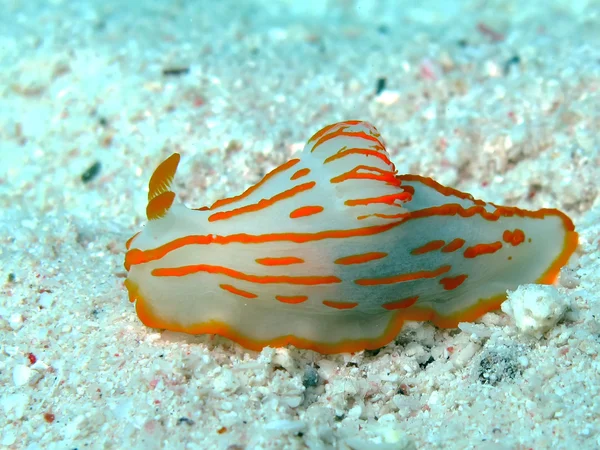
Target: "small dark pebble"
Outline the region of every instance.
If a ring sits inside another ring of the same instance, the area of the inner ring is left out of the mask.
[[[108,120],[104,117],[100,117],[98,120],[99,125],[103,126],[101,127],[106,127],[108,124]]]
[[[7,277],[7,282],[12,283],[14,283],[16,280],[16,275],[13,273],[9,273]]]
[[[436,360],[431,356],[430,356],[428,360],[424,362],[419,364],[419,366],[423,369],[424,369],[430,364]]]
[[[189,67],[174,67],[172,68],[167,68],[162,70],[163,77],[164,76],[179,76],[184,75],[189,73]]]
[[[458,41],[457,44],[459,47],[464,48],[468,46],[468,41],[466,39],[462,39]]]
[[[379,348],[380,349],[369,350],[365,350],[364,352],[364,356],[369,357],[373,357],[378,355],[381,349]]]
[[[305,388],[314,387],[318,385],[320,377],[317,371],[314,367],[310,366],[306,366],[306,367],[303,378],[303,384]]]
[[[341,422],[345,417],[345,415],[343,414],[341,415],[336,415],[335,417],[335,421],[337,422]]]
[[[516,359],[517,354],[515,350],[510,348],[502,347],[500,349],[487,351],[481,358],[479,362],[478,373],[479,381],[483,384],[487,384],[494,386],[503,381],[510,381],[522,373],[522,371]]]
[[[190,426],[194,425],[195,422],[192,420],[186,417],[182,417],[178,419],[177,424],[178,425],[182,425],[180,424],[185,423]]]
[[[377,29],[377,31],[381,34],[388,34],[389,30],[389,27],[386,25],[380,25]]]
[[[97,160],[93,165],[88,168],[81,176],[81,179],[83,183],[87,183],[93,180],[99,173],[101,169],[101,163]]]
[[[354,362],[348,362],[346,365],[346,367],[358,367],[358,363]]]
[[[505,62],[504,67],[504,74],[507,75],[510,71],[512,66],[514,65],[518,65],[521,61],[519,56],[515,55]]]
[[[377,81],[375,93],[377,95],[381,94],[386,87],[386,78],[381,77]]]

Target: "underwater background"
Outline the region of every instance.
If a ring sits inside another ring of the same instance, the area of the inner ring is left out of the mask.
[[[221,0],[147,0],[49,1],[0,0],[0,415],[0,448],[33,450],[85,448],[178,449],[535,449],[600,448],[600,182],[600,2],[596,0],[547,1]],[[312,134],[330,123],[352,119],[368,120],[380,130],[398,172],[424,175],[488,201],[531,209],[558,208],[571,216],[580,235],[580,246],[554,286],[542,289],[530,284],[508,295],[511,302],[527,291],[537,305],[528,329],[500,310],[446,331],[427,323],[409,323],[393,343],[376,350],[328,356],[291,347],[252,352],[218,336],[192,336],[147,328],[140,323],[123,287],[125,241],[144,225],[148,178],[158,163],[175,151],[183,155],[176,185],[181,201],[195,208],[241,192],[299,151]]]

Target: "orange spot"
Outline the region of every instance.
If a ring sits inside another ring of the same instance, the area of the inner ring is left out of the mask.
[[[201,272],[216,274],[222,274],[227,276],[245,281],[261,284],[279,283],[301,285],[314,285],[340,283],[341,281],[338,277],[332,276],[300,276],[296,277],[290,276],[251,275],[221,266],[200,264],[169,268],[159,268],[152,270],[151,275],[159,277],[170,277],[174,276],[179,277]]]
[[[337,309],[342,310],[351,309],[357,306],[359,304],[355,302],[346,302],[336,301],[324,300],[322,303],[326,306]]]
[[[422,246],[415,249],[411,251],[411,254],[416,255],[418,255],[426,253],[437,250],[444,246],[445,242],[442,240],[433,240]]]
[[[224,220],[247,213],[256,212],[269,207],[280,201],[291,198],[300,193],[312,189],[317,183],[313,181],[296,186],[280,193],[268,199],[261,199],[259,202],[234,209],[229,211],[217,212],[208,217],[208,221],[212,222],[220,220]]]
[[[264,176],[262,180],[257,183],[249,188],[240,195],[216,201],[210,208],[212,210],[235,202],[246,198],[266,183],[272,178],[279,173],[284,172],[299,162],[301,160],[296,158],[290,160],[278,167],[273,170]]]
[[[408,308],[413,305],[418,301],[419,295],[411,297],[396,301],[383,304],[382,307],[390,311]]]
[[[278,266],[285,265],[300,264],[305,262],[304,260],[296,257],[275,257],[273,258],[267,257],[265,258],[261,258],[254,260],[259,264],[267,266]]]
[[[401,274],[389,277],[366,279],[361,279],[355,280],[356,284],[365,286],[380,285],[399,283],[423,279],[434,278],[442,274],[447,272],[451,269],[451,265],[444,265],[435,270],[429,271],[426,270],[403,274]]]
[[[164,217],[172,205],[175,199],[175,193],[168,191],[157,195],[149,201],[146,209],[146,213],[148,220],[155,220],[159,218]]]
[[[503,240],[508,243],[509,243],[514,246],[516,246],[520,244],[525,241],[525,236],[523,231],[519,229],[515,229],[515,230],[511,232],[510,230],[505,230],[503,234]]]
[[[276,295],[275,298],[279,301],[283,303],[292,304],[298,304],[306,301],[309,298],[306,296],[282,296]]]
[[[148,187],[149,187],[148,199],[149,201],[169,190],[180,160],[180,156],[178,153],[174,153],[160,164],[155,170],[150,178]]]
[[[444,247],[440,251],[446,253],[450,252],[453,252],[459,249],[465,244],[465,240],[464,239],[456,238],[449,243]]]
[[[450,277],[444,278],[439,281],[439,283],[443,285],[445,290],[452,290],[457,288],[458,287],[467,279],[468,275],[464,274],[453,277]]]
[[[228,428],[224,427],[224,426],[217,430],[218,435],[219,434],[225,434],[223,433],[227,432],[227,429]]]
[[[294,173],[290,178],[291,181],[293,181],[297,179],[307,175],[310,173],[310,169],[308,168],[303,168]]]
[[[492,254],[496,252],[502,248],[502,243],[498,241],[493,243],[487,244],[477,244],[473,246],[467,248],[464,252],[464,258],[474,258],[481,255],[488,254]]]
[[[325,209],[321,206],[304,206],[299,208],[298,208],[293,211],[289,214],[289,217],[293,219],[303,217],[310,216],[321,212]]]
[[[257,298],[257,295],[240,289],[238,289],[231,285],[225,284],[220,284],[219,287],[224,290],[237,295],[242,296],[242,297],[251,299],[252,298]]]
[[[333,262],[336,264],[347,265],[360,264],[379,259],[386,257],[389,254],[382,252],[370,252],[368,253],[360,254],[339,258]]]

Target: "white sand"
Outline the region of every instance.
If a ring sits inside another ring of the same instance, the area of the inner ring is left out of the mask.
[[[9,449],[136,448],[243,449],[267,448],[436,449],[600,448],[600,301],[599,297],[600,243],[600,4],[596,1],[520,1],[408,2],[332,0],[328,1],[52,1],[2,0],[0,7],[0,252],[2,287],[0,302],[0,447]],[[194,337],[148,329],[139,322],[122,286],[124,242],[143,225],[147,181],[154,167],[174,150],[184,155],[175,187],[189,206],[198,207],[239,192],[297,151],[309,136],[327,123],[356,118],[370,121],[381,130],[400,172],[425,174],[489,201],[529,208],[558,207],[572,216],[581,235],[580,250],[548,296],[557,306],[547,326],[530,333],[502,312],[486,315],[481,322],[445,332],[427,324],[410,324],[395,342],[376,352],[327,356],[291,348],[250,352],[222,338]],[[80,175],[96,161],[102,163],[98,176],[84,184]],[[188,75],[162,76],[163,68],[189,67]],[[374,92],[378,77],[386,77],[386,90],[377,97]],[[518,54],[519,60],[505,70],[506,63]]]

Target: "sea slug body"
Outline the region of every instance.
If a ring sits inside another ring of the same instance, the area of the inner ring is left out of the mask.
[[[197,334],[220,334],[252,350],[289,344],[327,354],[378,348],[392,341],[406,320],[430,321],[441,327],[456,327],[459,321],[471,321],[498,307],[506,297],[506,291],[525,283],[552,284],[577,246],[578,236],[570,219],[557,209],[528,210],[493,205],[418,175],[397,175],[378,131],[367,122],[347,121],[326,126],[309,140],[300,156],[281,165],[243,193],[199,209],[187,209],[170,189],[181,156],[174,154],[159,165],[150,180],[147,210],[148,224],[127,242],[125,284],[140,319],[147,326]]]

